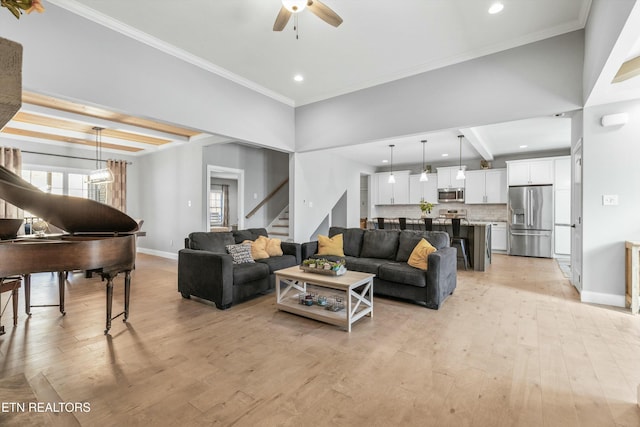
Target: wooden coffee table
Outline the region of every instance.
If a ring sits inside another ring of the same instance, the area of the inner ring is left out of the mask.
[[[373,282],[374,274],[349,271],[339,276],[334,276],[304,272],[297,266],[275,271],[276,294],[277,298],[276,305],[278,309],[284,311],[331,324],[344,327],[351,333],[351,325],[356,321],[365,316],[373,317]],[[320,295],[326,296],[330,300],[340,296],[343,300],[344,308],[339,311],[328,311],[325,306],[314,305],[308,306],[300,304],[300,293],[315,292]]]

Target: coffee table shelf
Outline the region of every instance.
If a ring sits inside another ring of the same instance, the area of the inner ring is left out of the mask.
[[[346,328],[351,333],[351,325],[356,321],[365,316],[373,317],[373,274],[348,271],[343,275],[337,276],[327,276],[304,272],[296,266],[274,272],[276,276],[276,305],[279,310]],[[299,293],[314,292],[330,297],[342,297],[344,302],[344,309],[336,312],[328,310],[323,306],[314,305],[310,306],[299,304]]]

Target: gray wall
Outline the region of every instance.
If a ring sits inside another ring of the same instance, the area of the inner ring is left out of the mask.
[[[574,110],[582,107],[582,75],[584,39],[583,30],[563,35],[403,79],[296,108],[296,152],[335,147],[436,130],[482,125],[527,118]]]
[[[203,151],[203,164],[206,171],[206,165],[212,165],[245,170],[245,193],[244,206],[245,212],[238,214],[245,216],[274,189],[289,176],[289,154],[281,152],[231,143],[225,144],[216,144],[205,147]],[[265,227],[289,204],[289,193],[288,186],[284,186],[269,203],[261,208],[253,217],[244,220],[244,228]]]
[[[65,10],[51,3],[46,3],[46,13],[17,21],[5,15],[0,26],[0,36],[23,44],[23,89],[104,107],[133,115],[155,119],[216,134],[290,151],[294,149],[294,108],[251,90]]]
[[[597,81],[600,76],[612,50],[633,7],[637,0],[592,0],[588,21],[585,27],[585,47],[583,85],[583,100],[587,103]]]
[[[640,180],[640,169],[637,164],[640,157],[640,100],[611,104],[584,109],[583,172],[583,285],[582,300],[624,306],[625,274],[625,258],[624,241],[629,240],[640,240],[640,222],[637,215],[640,210],[640,194],[638,187]],[[629,123],[621,126],[603,128],[600,123],[602,115],[627,112],[629,116]],[[602,195],[619,195],[619,206],[602,206]]]

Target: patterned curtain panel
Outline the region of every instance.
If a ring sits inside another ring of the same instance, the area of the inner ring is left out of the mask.
[[[0,165],[6,168],[20,177],[22,172],[22,157],[20,149],[14,148],[0,147]],[[0,218],[23,218],[23,211],[1,199],[0,200]]]
[[[127,163],[126,161],[108,160],[107,165],[114,177],[114,181],[108,185],[107,196],[107,204],[126,213],[126,169]]]

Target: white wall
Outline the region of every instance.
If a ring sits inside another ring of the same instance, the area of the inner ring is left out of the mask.
[[[417,75],[297,108],[296,113],[296,152],[340,146],[429,131],[488,124],[534,117],[582,108],[582,77],[584,34],[582,30]]]
[[[582,298],[591,302],[624,306],[625,276],[625,255],[624,244],[625,240],[640,240],[640,222],[637,215],[640,210],[640,168],[637,163],[640,158],[640,100],[635,101],[584,108],[583,171],[583,289]],[[621,127],[601,127],[600,122],[602,115],[627,112],[629,116],[629,123]],[[619,199],[619,206],[602,206],[602,195],[617,195]]]
[[[347,192],[346,203],[347,227],[359,227],[360,209],[360,173],[373,174],[373,168],[341,157],[328,152],[319,151],[310,153],[297,153],[292,155],[292,175],[295,179],[291,193],[294,201],[293,211],[295,219],[293,223],[293,239],[297,242],[304,242],[317,239],[313,233],[332,210],[343,194]]]
[[[23,44],[23,89],[104,107],[133,115],[150,118],[279,149],[292,151],[294,147],[294,108],[225,79],[81,17],[47,2],[46,13],[30,15],[28,19],[15,20],[5,12],[0,27],[0,36]]]

